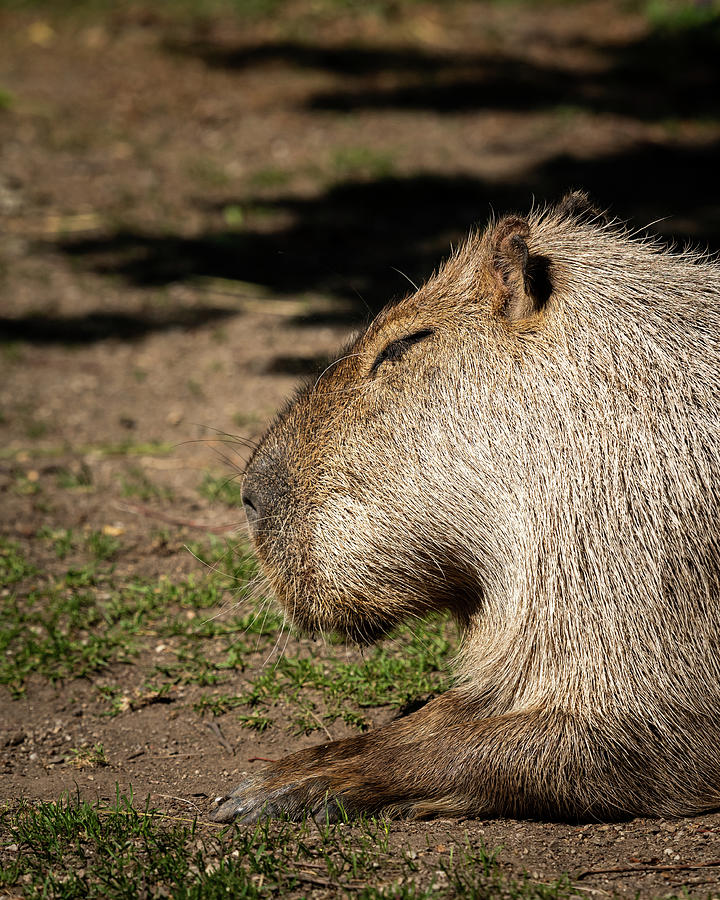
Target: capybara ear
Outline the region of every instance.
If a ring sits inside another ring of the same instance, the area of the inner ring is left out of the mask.
[[[528,244],[530,226],[526,219],[516,216],[505,216],[496,226],[492,241],[492,265],[499,289],[493,304],[493,311],[513,324],[530,320],[542,311],[550,296],[552,290],[549,260],[543,256],[531,253]]]

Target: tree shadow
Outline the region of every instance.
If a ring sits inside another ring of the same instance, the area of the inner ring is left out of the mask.
[[[175,310],[167,314],[146,316],[114,312],[94,312],[81,315],[64,317],[43,315],[32,315],[14,318],[0,317],[0,342],[23,340],[38,344],[82,345],[96,342],[110,337],[126,341],[138,340],[154,332],[178,329],[191,330],[223,319],[235,314],[231,309],[204,307],[199,309]]]
[[[683,144],[668,138],[666,142],[648,142],[585,160],[564,154],[503,180],[488,181],[470,176],[431,174],[345,182],[309,199],[287,193],[261,203],[281,214],[283,225],[276,230],[215,229],[194,237],[124,229],[102,237],[61,239],[53,246],[90,269],[148,288],[201,278],[222,278],[261,285],[269,308],[276,297],[318,294],[340,301],[335,309],[299,318],[297,322],[354,324],[365,321],[389,300],[425,280],[474,223],[485,223],[490,212],[525,211],[536,197],[539,202],[556,200],[572,187],[587,188],[611,213],[642,227],[654,222],[653,230],[668,238],[720,247],[720,186],[716,174],[720,142]],[[365,107],[420,108],[440,113],[488,107],[531,111],[560,105],[627,115],[642,120],[719,115],[718,28],[707,28],[654,32],[623,46],[586,45],[602,56],[605,65],[569,78],[567,70],[504,57],[365,47],[325,47],[289,42],[234,48],[202,42],[173,46],[174,51],[201,56],[208,64],[236,68],[282,64],[326,69],[342,77],[336,90],[313,95],[307,102],[314,108],[337,110]],[[54,329],[66,329],[59,341],[92,340],[111,333],[131,339],[153,329],[175,326],[174,320],[148,322],[97,315],[64,326],[58,321],[41,330],[29,320],[23,323],[32,340],[47,341]],[[304,372],[316,368],[317,360],[278,359],[276,372]],[[198,312],[198,324],[230,312]],[[253,197],[226,198],[225,203],[247,204]]]
[[[550,64],[543,65],[499,53],[435,52],[405,48],[376,48],[369,46],[326,46],[287,41],[234,47],[201,39],[168,45],[175,52],[197,56],[210,66],[239,69],[281,64],[292,67],[322,69],[340,77],[340,87],[316,92],[306,101],[309,108],[341,112],[362,109],[413,109],[445,114],[484,109],[526,111],[573,107],[596,113],[616,113],[644,121],[661,121],[678,117],[720,117],[720,68],[717,63],[720,46],[720,24],[713,22],[675,30],[657,29],[623,45],[603,45],[589,40],[572,42],[579,49],[589,49],[603,61],[594,69],[568,68]],[[391,73],[390,86],[382,75]]]
[[[290,224],[275,232],[221,230],[190,238],[123,230],[105,237],[60,240],[57,248],[97,272],[121,277],[135,285],[151,287],[202,277],[231,279],[258,284],[277,297],[318,293],[344,301],[335,310],[297,321],[360,323],[394,296],[405,293],[428,276],[476,222],[484,223],[491,211],[527,210],[533,199],[555,200],[572,187],[588,188],[601,206],[608,205],[611,213],[642,227],[659,220],[652,229],[671,240],[720,247],[720,183],[715,176],[720,142],[697,147],[645,144],[591,161],[559,156],[514,181],[493,184],[471,177],[430,175],[341,184],[314,198],[280,197],[272,205],[291,217]]]
[[[277,295],[301,295],[310,291],[343,300],[336,311],[314,316],[313,321],[358,322],[377,311],[391,297],[412,289],[409,280],[417,282],[426,278],[449,251],[451,242],[462,239],[473,222],[485,220],[493,202],[500,208],[528,206],[530,194],[526,186],[490,187],[481,180],[458,176],[425,175],[408,178],[386,178],[370,182],[349,182],[334,186],[320,196],[307,200],[288,195],[263,205],[291,215],[291,225],[274,232],[219,230],[191,238],[122,230],[108,236],[61,240],[55,247],[97,272],[121,277],[135,285],[153,287],[196,278],[224,278],[257,284]]]

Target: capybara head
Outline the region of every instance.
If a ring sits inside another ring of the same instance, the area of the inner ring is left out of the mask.
[[[572,194],[557,207],[500,219],[469,239],[418,292],[385,308],[321,375],[305,387],[271,427],[250,462],[244,479],[244,500],[258,557],[290,619],[307,631],[335,630],[359,641],[373,640],[403,618],[446,607],[462,622],[506,617],[521,620],[533,593],[542,593],[550,617],[561,594],[605,592],[616,603],[651,582],[670,578],[673,532],[693,505],[685,484],[676,489],[666,468],[679,453],[690,453],[708,431],[706,398],[718,384],[716,373],[697,378],[699,337],[709,339],[701,307],[688,314],[687,327],[676,327],[684,289],[702,299],[701,275],[689,257],[672,257],[608,224],[589,207],[583,195]],[[682,423],[671,422],[673,408],[683,408]]]

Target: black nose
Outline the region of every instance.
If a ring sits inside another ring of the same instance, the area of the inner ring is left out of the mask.
[[[261,506],[260,499],[256,491],[248,487],[245,487],[242,495],[242,500],[247,520],[251,528],[256,528],[261,516]]]
[[[290,498],[290,490],[287,465],[276,447],[273,452],[264,451],[256,453],[244,473],[242,492],[242,501],[252,537],[258,539],[263,536],[267,537],[273,533],[279,518],[287,508]]]

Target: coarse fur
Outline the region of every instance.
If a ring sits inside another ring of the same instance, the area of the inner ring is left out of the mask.
[[[414,817],[439,815],[585,817],[693,814],[720,806],[720,384],[720,266],[698,253],[673,253],[595,215],[583,195],[571,195],[557,207],[499,220],[471,237],[417,293],[384,310],[358,339],[278,417],[255,454],[245,476],[246,505],[257,553],[282,606],[302,629],[340,632],[355,640],[372,641],[402,619],[449,608],[465,632],[456,686],[423,708],[374,732],[297,753],[249,777],[215,810],[215,819],[252,821],[273,814],[384,812]]]

